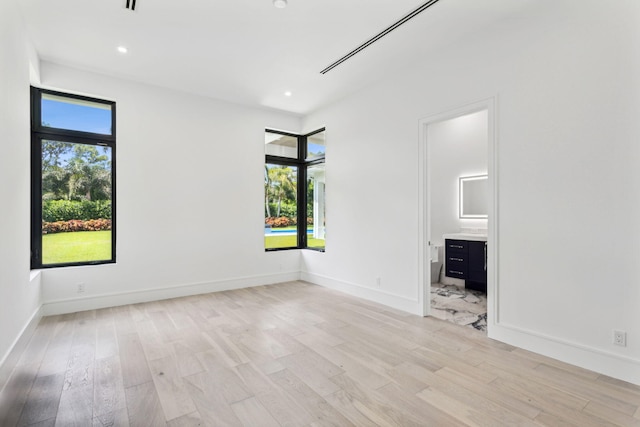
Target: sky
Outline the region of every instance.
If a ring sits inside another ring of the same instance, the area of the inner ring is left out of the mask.
[[[111,135],[111,126],[112,122],[111,117],[112,113],[110,109],[102,108],[83,103],[76,103],[66,102],[56,99],[47,99],[43,97],[41,106],[42,110],[42,123],[49,127],[73,130],[82,131],[107,135]]]

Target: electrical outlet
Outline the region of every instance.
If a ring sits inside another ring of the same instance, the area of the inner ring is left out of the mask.
[[[381,279],[382,278],[378,277],[376,279],[376,285],[377,287],[381,287]]]
[[[77,293],[84,293],[85,291],[85,284],[83,283],[78,283],[77,286]]]
[[[621,346],[626,347],[626,331],[614,330],[613,333],[613,344]]]

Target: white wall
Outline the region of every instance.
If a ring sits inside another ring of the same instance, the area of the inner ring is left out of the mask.
[[[25,328],[25,341],[29,335],[28,330],[38,322],[40,290],[38,277],[30,283],[29,259],[30,255],[30,197],[30,131],[29,78],[30,74],[29,57],[30,48],[16,1],[1,1],[0,6],[0,212],[0,328],[0,389],[3,385],[16,359],[10,360],[9,353]]]
[[[440,268],[444,255],[443,251],[444,243],[443,234],[460,232],[464,229],[487,229],[487,219],[460,219],[459,214],[459,178],[465,176],[474,176],[487,174],[488,168],[488,111],[484,110],[455,118],[430,124],[427,129],[429,160],[427,167],[431,183],[430,206],[431,245],[439,248],[439,261],[432,264],[432,282],[437,282]],[[450,279],[447,283],[465,283],[459,279]]]
[[[43,270],[43,296],[46,313],[77,310],[186,294],[290,280],[299,277],[299,251],[264,253],[264,220],[261,208],[263,202],[264,128],[271,127],[298,132],[301,118],[292,115],[249,108],[86,72],[44,62],[41,66],[41,81],[44,86],[115,100],[117,105],[117,264]],[[85,283],[86,292],[81,295],[77,293],[77,283]]]
[[[327,223],[329,231],[326,253],[303,252],[303,278],[419,313],[418,249],[419,120],[489,97],[497,97],[498,225],[497,324],[490,326],[490,336],[620,378],[640,384],[640,257],[640,119],[640,3],[629,0],[609,2],[604,10],[600,1],[529,2],[530,9],[463,43],[454,44],[424,59],[416,66],[305,118],[304,129],[327,125]],[[627,348],[612,345],[612,329],[627,330]],[[382,276],[380,289],[376,287],[375,276]]]

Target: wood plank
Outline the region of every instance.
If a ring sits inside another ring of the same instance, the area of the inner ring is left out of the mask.
[[[198,412],[195,412],[190,414],[185,415],[167,422],[167,427],[194,427],[205,426],[204,422],[202,418]]]
[[[136,322],[136,330],[141,344],[144,350],[145,358],[149,361],[172,356],[172,350],[171,343],[167,342],[163,336],[158,332],[153,321],[149,320]]]
[[[507,409],[517,415],[521,415],[527,418],[534,419],[540,414],[541,409],[533,405],[530,400],[520,399],[512,394],[497,389],[490,383],[488,384],[460,375],[455,371],[445,367],[435,373],[436,375],[460,390],[468,390],[476,396],[482,396],[498,405]]]
[[[152,377],[149,368],[144,351],[137,333],[131,333],[118,336],[118,341],[120,361],[123,377],[124,387],[127,388],[152,381]]]
[[[143,383],[125,389],[129,422],[130,427],[154,427],[163,426],[167,423],[153,381]]]
[[[74,334],[75,324],[73,321],[61,321],[56,326],[52,332],[46,352],[39,369],[38,376],[47,376],[62,372],[66,372]]]
[[[98,417],[94,417],[92,427],[128,427],[130,426],[128,413],[127,408],[121,408],[109,414],[105,414]]]
[[[328,426],[343,426],[351,424],[348,420],[317,393],[309,387],[289,370],[287,369],[268,375],[281,389],[288,393],[291,397],[308,411],[321,425]]]
[[[492,384],[502,384],[514,391],[520,390],[525,395],[533,401],[536,406],[541,407],[549,407],[545,404],[552,402],[556,405],[560,405],[568,410],[581,410],[586,406],[589,401],[583,397],[552,387],[538,381],[538,379],[525,373],[515,374],[503,370],[502,367],[496,367],[488,363],[484,363],[480,366],[487,371],[495,374],[497,378]]]
[[[255,426],[268,427],[280,427],[280,425],[259,401],[255,397],[251,397],[233,404],[231,406],[234,412],[242,424],[244,426],[251,427]]]
[[[497,377],[496,373],[487,370],[475,365],[474,362],[467,359],[463,359],[450,355],[445,354],[429,349],[421,347],[413,351],[413,353],[431,363],[435,363],[441,366],[446,367],[460,374],[481,382],[489,383]]]
[[[576,401],[566,395],[559,395],[557,391],[537,386],[534,391],[531,381],[525,380],[522,382],[512,378],[508,379],[498,378],[491,384],[495,387],[507,393],[511,393],[522,400],[528,400],[533,404],[539,407],[543,408],[543,412],[551,415],[567,422],[576,423],[583,427],[593,427],[614,426],[614,424],[603,419],[583,413],[581,409],[575,408]],[[560,400],[555,399],[552,395],[560,398]]]
[[[151,373],[159,399],[167,421],[169,421],[196,411],[196,408],[187,391],[186,390],[174,358],[168,357],[149,362]]]
[[[96,329],[95,312],[91,311],[76,314],[75,325],[72,343],[68,358],[68,366],[65,374],[64,383],[56,418],[56,426],[66,426],[75,425],[80,426],[92,424],[93,418],[94,359],[95,361]]]
[[[55,334],[55,330],[61,327],[64,322],[64,318],[61,316],[51,316],[47,317],[43,317],[38,324],[23,353],[17,364],[18,367],[22,366],[31,365],[35,363],[40,364],[43,360],[51,338]]]
[[[18,424],[23,425],[30,425],[56,417],[65,376],[62,372],[58,374],[36,378],[30,390]]]
[[[250,360],[233,342],[228,335],[217,329],[209,330],[204,332],[204,337],[209,340],[209,342],[214,349],[225,359],[225,364],[228,366],[235,366],[249,362]]]
[[[122,306],[118,307],[114,307],[113,310],[114,321],[116,330],[116,334],[119,336],[131,334],[136,332],[135,323],[132,318],[131,314],[131,310],[130,306]]]
[[[304,351],[280,358],[279,360],[286,369],[299,378],[315,392],[322,396],[336,392],[341,388],[329,380],[333,376],[344,373],[344,370],[329,361],[315,352],[310,350]]]
[[[413,418],[417,418],[423,425],[464,426],[465,423],[455,418],[440,408],[431,404],[424,399],[421,399],[410,393],[402,389],[398,384],[390,383],[379,389],[378,392],[387,399],[390,405],[403,412],[410,413]]]
[[[195,353],[187,346],[183,344],[183,341],[176,341],[170,345],[172,356],[175,360],[179,376],[183,377],[192,375],[196,373],[203,372],[205,369]]]
[[[277,358],[292,354],[287,349],[278,342],[261,331],[250,329],[246,332],[230,335],[229,338],[242,353],[246,357],[256,366],[266,373],[270,373],[274,371],[274,362]]]
[[[262,404],[281,425],[294,427],[308,425],[316,419],[297,402],[283,391],[266,376],[251,364],[239,365],[235,368],[247,387]]]
[[[156,329],[164,341],[164,342],[169,343],[169,342],[181,339],[181,334],[176,326],[165,310],[161,311],[154,311],[149,313],[149,316],[153,322]]]
[[[56,422],[56,418],[52,418],[32,424],[29,425],[29,427],[51,427],[55,426]]]
[[[339,346],[329,346],[322,343],[316,343],[313,338],[307,339],[306,333],[296,336],[296,340],[300,340],[320,355],[342,369],[346,373],[353,379],[360,384],[369,389],[374,390],[390,382],[391,380],[382,368],[377,372],[364,365],[339,348]]]
[[[210,377],[207,372],[192,375],[184,378],[185,389],[196,406],[197,410],[205,425],[220,426],[235,426],[240,425],[240,422],[227,401],[219,384],[215,379]]]
[[[634,417],[633,414],[629,415],[618,411],[606,405],[594,401],[590,401],[583,410],[586,414],[590,414],[614,423],[621,426],[640,427],[640,419]]]
[[[546,426],[559,427],[581,427],[580,423],[576,421],[575,423],[569,420],[561,418],[555,415],[544,412],[540,412],[540,413],[535,419],[535,421],[542,425]]]
[[[22,365],[15,368],[4,388],[0,393],[0,426],[12,426],[17,425],[24,407],[29,398],[29,393],[34,383],[39,366],[39,362],[34,362],[30,365]]]
[[[336,392],[324,397],[324,399],[353,424],[359,426],[382,426],[387,427],[396,425],[386,420],[361,402],[356,398],[344,390],[341,389]]]
[[[563,371],[562,369],[542,362],[534,371],[541,378],[557,387],[585,398],[585,399],[598,401],[607,406],[624,414],[631,415],[637,410],[640,401],[637,396],[626,390],[620,391],[611,386],[607,386],[589,379],[585,380],[583,376],[573,374],[561,375]]]
[[[119,356],[115,356],[109,357],[96,360],[94,366],[93,414],[94,418],[94,424],[98,422],[103,425],[117,425],[122,422],[122,415],[123,409],[126,419],[126,398]]]
[[[333,335],[324,330],[319,328],[314,325],[310,327],[306,327],[302,329],[303,333],[295,335],[295,339],[302,343],[308,342],[312,342],[322,344],[326,346],[332,347],[343,343],[344,340]],[[325,325],[326,321],[321,324]]]
[[[425,425],[423,421],[417,418],[410,412],[398,409],[390,404],[387,398],[376,391],[363,388],[346,374],[342,374],[331,378],[347,394],[350,401],[356,402],[355,405],[358,412],[370,419],[376,419],[376,423],[383,425],[390,425],[408,427],[422,427]]]
[[[224,397],[226,402],[230,404],[249,398],[252,394],[235,371],[224,365],[224,363],[213,350],[197,354],[197,356],[206,370],[201,377],[215,386]]]
[[[115,322],[98,324],[96,335],[96,359],[106,358],[118,355],[119,350],[115,326]]]
[[[464,423],[471,426],[494,426],[498,425],[519,426],[526,426],[528,427],[538,425],[528,418],[512,413],[496,404],[485,399],[480,396],[472,396],[468,394],[459,399],[455,392],[448,388],[446,393],[432,387],[428,387],[417,394],[417,396],[442,411]],[[487,407],[482,405],[487,403]]]

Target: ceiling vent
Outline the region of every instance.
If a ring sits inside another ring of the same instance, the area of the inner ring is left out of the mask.
[[[135,11],[136,5],[136,0],[126,0],[126,9],[130,9],[131,11]]]
[[[430,0],[408,14],[387,28],[368,40],[327,67],[320,72],[321,74],[325,74],[366,48],[413,18],[440,0]]]

